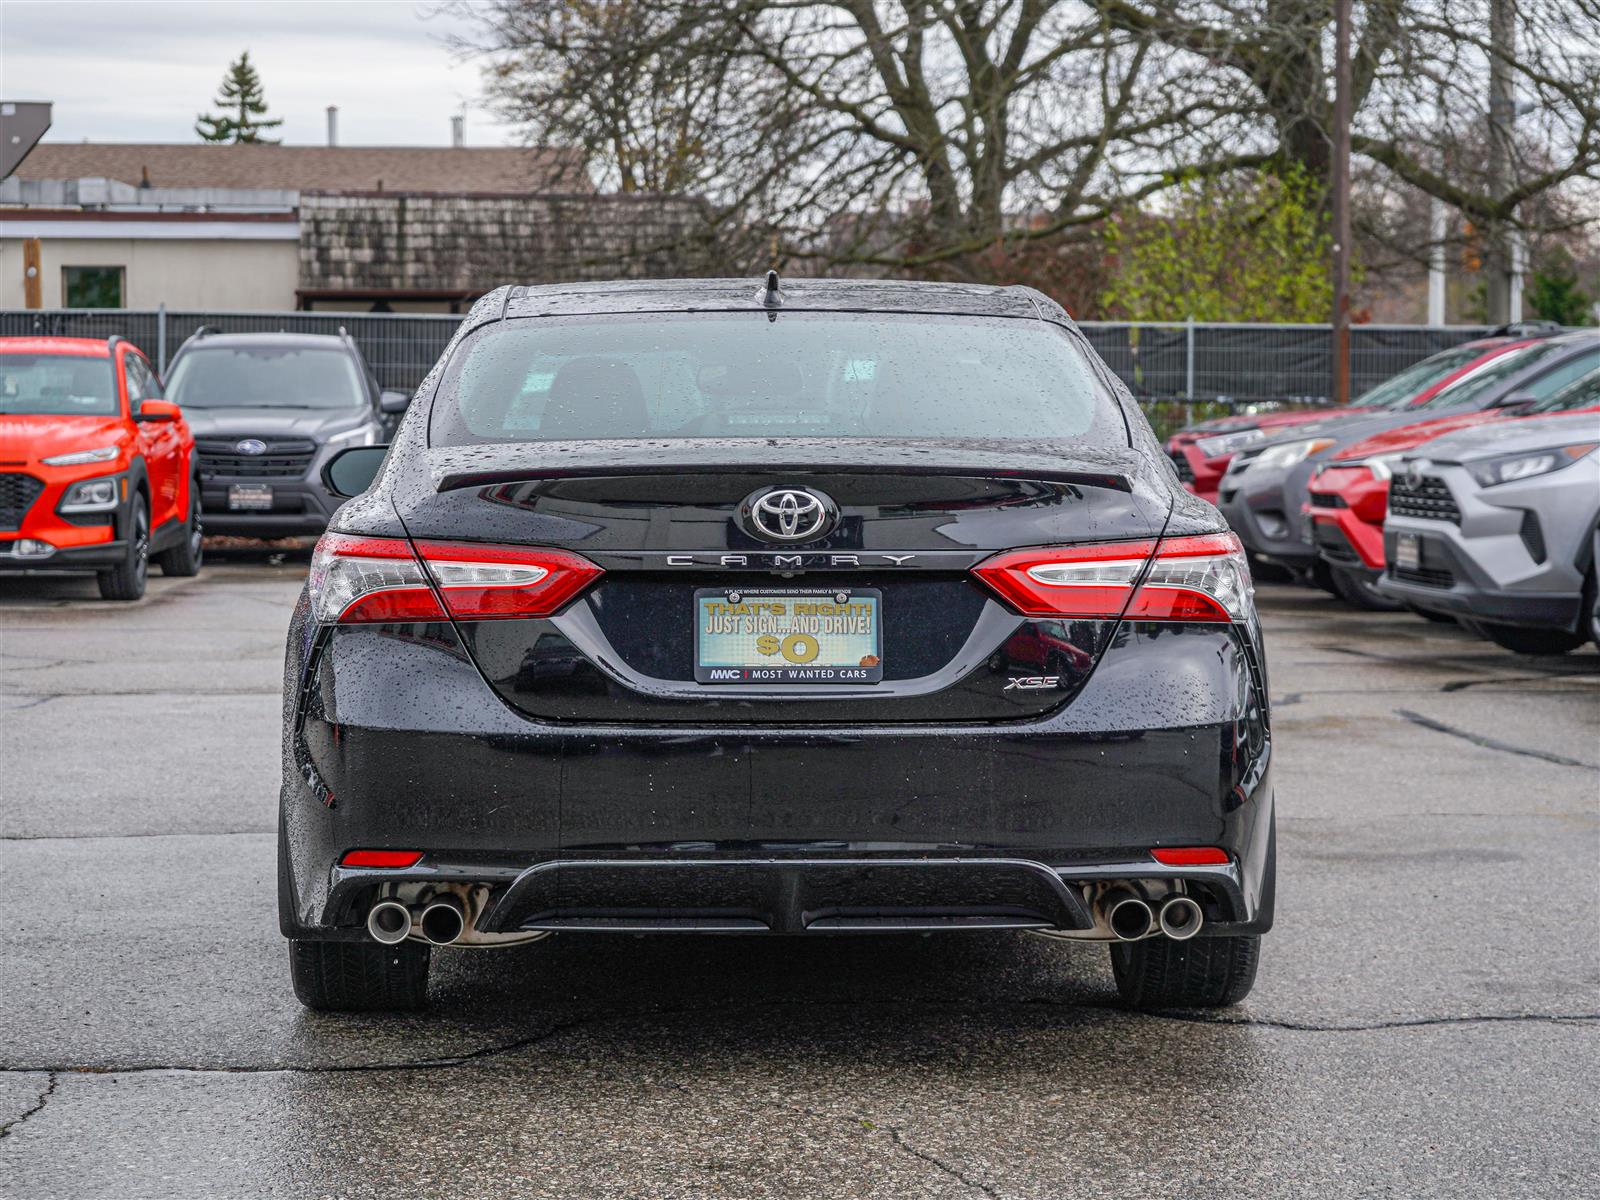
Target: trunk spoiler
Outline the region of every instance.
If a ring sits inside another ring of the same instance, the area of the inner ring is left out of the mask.
[[[435,492],[581,476],[752,472],[964,475],[1034,479],[1130,492],[1142,460],[1132,448],[1103,449],[1078,443],[952,442],[929,440],[674,439],[528,443],[431,449],[426,451]]]

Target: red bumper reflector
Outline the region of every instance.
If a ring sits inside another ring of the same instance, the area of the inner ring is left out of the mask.
[[[1170,847],[1153,849],[1151,853],[1156,860],[1166,865],[1180,866],[1199,865],[1226,865],[1230,860],[1229,855],[1223,849],[1212,847]]]
[[[356,849],[345,852],[339,865],[349,867],[390,868],[403,868],[415,865],[423,856],[421,851],[397,850]]]

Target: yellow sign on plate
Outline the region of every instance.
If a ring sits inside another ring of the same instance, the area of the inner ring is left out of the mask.
[[[763,588],[758,590],[702,589],[695,592],[696,680],[705,683],[873,683],[881,681],[881,593],[876,589]]]

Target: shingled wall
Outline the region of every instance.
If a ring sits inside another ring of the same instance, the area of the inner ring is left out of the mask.
[[[706,273],[703,204],[691,198],[629,195],[529,195],[305,192],[299,201],[301,289],[384,291],[485,290],[511,279],[525,284],[618,278],[698,275]]]

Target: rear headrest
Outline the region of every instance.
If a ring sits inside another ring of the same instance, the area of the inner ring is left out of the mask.
[[[637,375],[630,365],[618,359],[590,357],[570,360],[560,368],[552,384],[540,427],[541,436],[554,439],[599,437],[632,438],[648,436],[650,429],[642,388]]]

